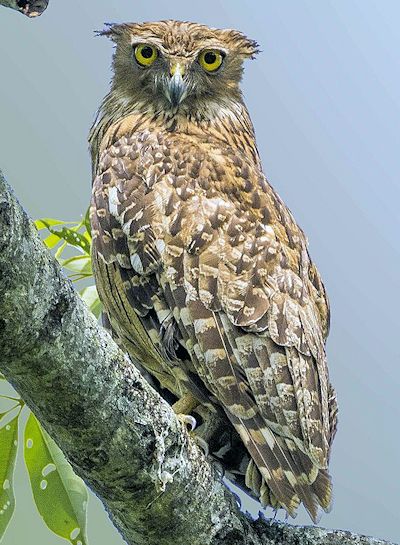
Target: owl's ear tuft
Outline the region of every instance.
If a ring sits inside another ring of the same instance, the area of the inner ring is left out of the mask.
[[[260,47],[257,41],[249,39],[247,39],[247,43],[248,43],[247,47],[249,52],[249,58],[254,59],[256,55],[260,53],[261,51]]]
[[[231,49],[244,58],[249,58],[253,59],[260,52],[259,45],[256,41],[249,38],[244,34],[238,30],[230,29],[222,30],[224,37]]]
[[[96,36],[105,36],[111,39],[112,41],[117,42],[125,32],[128,26],[127,24],[111,23],[105,23],[105,29],[95,32]]]

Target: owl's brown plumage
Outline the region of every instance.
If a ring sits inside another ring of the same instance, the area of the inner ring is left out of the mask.
[[[319,505],[327,511],[331,501],[331,485],[327,463],[336,426],[336,396],[329,382],[324,343],[329,329],[329,306],[319,273],[309,257],[306,238],[262,172],[252,125],[239,88],[243,61],[257,53],[257,44],[238,31],[212,29],[199,24],[164,21],[156,23],[113,25],[103,32],[116,42],[112,89],[104,100],[90,136],[94,175],[92,206],[93,262],[99,292],[115,334],[133,357],[178,399],[190,391],[201,404],[224,412],[251,456],[246,473],[246,485],[266,504],[285,508],[292,516],[301,501],[315,521]]]

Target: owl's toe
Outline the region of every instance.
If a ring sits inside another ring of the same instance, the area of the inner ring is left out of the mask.
[[[193,416],[185,414],[177,414],[177,418],[181,421],[181,423],[190,428],[189,431],[193,432],[197,425],[196,419]]]

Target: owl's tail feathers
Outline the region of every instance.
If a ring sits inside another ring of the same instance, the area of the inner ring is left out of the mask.
[[[264,421],[259,414],[245,420],[232,414],[227,412],[228,416],[237,430],[256,465],[261,475],[261,480],[253,471],[251,479],[256,479],[252,484],[257,487],[259,484],[261,494],[267,499],[267,495],[271,491],[278,504],[284,507],[289,514],[294,517],[300,502],[300,498],[294,487],[296,480],[291,466],[287,457],[276,440],[275,434],[266,426]],[[265,486],[262,485],[264,480]]]
[[[258,414],[254,418],[244,421],[232,415],[232,421],[245,444],[252,458],[247,469],[245,481],[248,488],[258,497],[264,506],[269,505],[276,509],[283,508],[294,518],[299,504],[303,503],[310,516],[315,523],[319,520],[321,509],[328,511],[330,507],[332,492],[331,480],[326,470],[317,468],[307,455],[300,451],[290,439],[286,439],[272,432]]]
[[[282,451],[285,452],[285,446],[297,481],[294,487],[298,492],[299,496],[310,516],[315,523],[319,522],[321,514],[321,508],[326,512],[330,511],[332,499],[332,483],[327,469],[316,465],[309,455],[305,453],[290,439],[276,436],[277,441],[280,443]]]
[[[325,512],[329,512],[331,508],[332,490],[330,477],[326,470],[319,470],[317,478],[310,486],[311,489],[308,495],[314,495],[314,501],[306,498],[304,504],[314,523],[318,523],[321,515],[321,507]],[[281,503],[274,494],[272,490],[268,485],[266,479],[264,479],[254,461],[251,459],[247,467],[245,477],[245,485],[250,491],[251,495],[258,499],[263,507],[271,507],[276,510],[282,508],[286,510],[286,506]],[[296,513],[290,513],[293,518],[296,516]]]
[[[325,512],[329,512],[331,510],[333,497],[332,490],[332,483],[331,478],[327,470],[319,470],[316,480],[312,484],[312,489],[314,493],[318,499],[320,505]]]

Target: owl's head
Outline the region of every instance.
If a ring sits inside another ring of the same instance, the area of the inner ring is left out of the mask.
[[[197,101],[207,105],[207,99],[217,102],[229,99],[239,99],[241,95],[239,87],[243,69],[243,61],[248,58],[253,58],[258,51],[258,44],[237,30],[226,29],[221,30],[194,23],[173,21],[161,21],[152,23],[131,23],[110,25],[99,34],[109,36],[116,44],[113,66],[114,71],[113,90],[118,93],[122,100],[147,102],[152,102],[156,109],[175,108],[185,104],[191,109]]]

